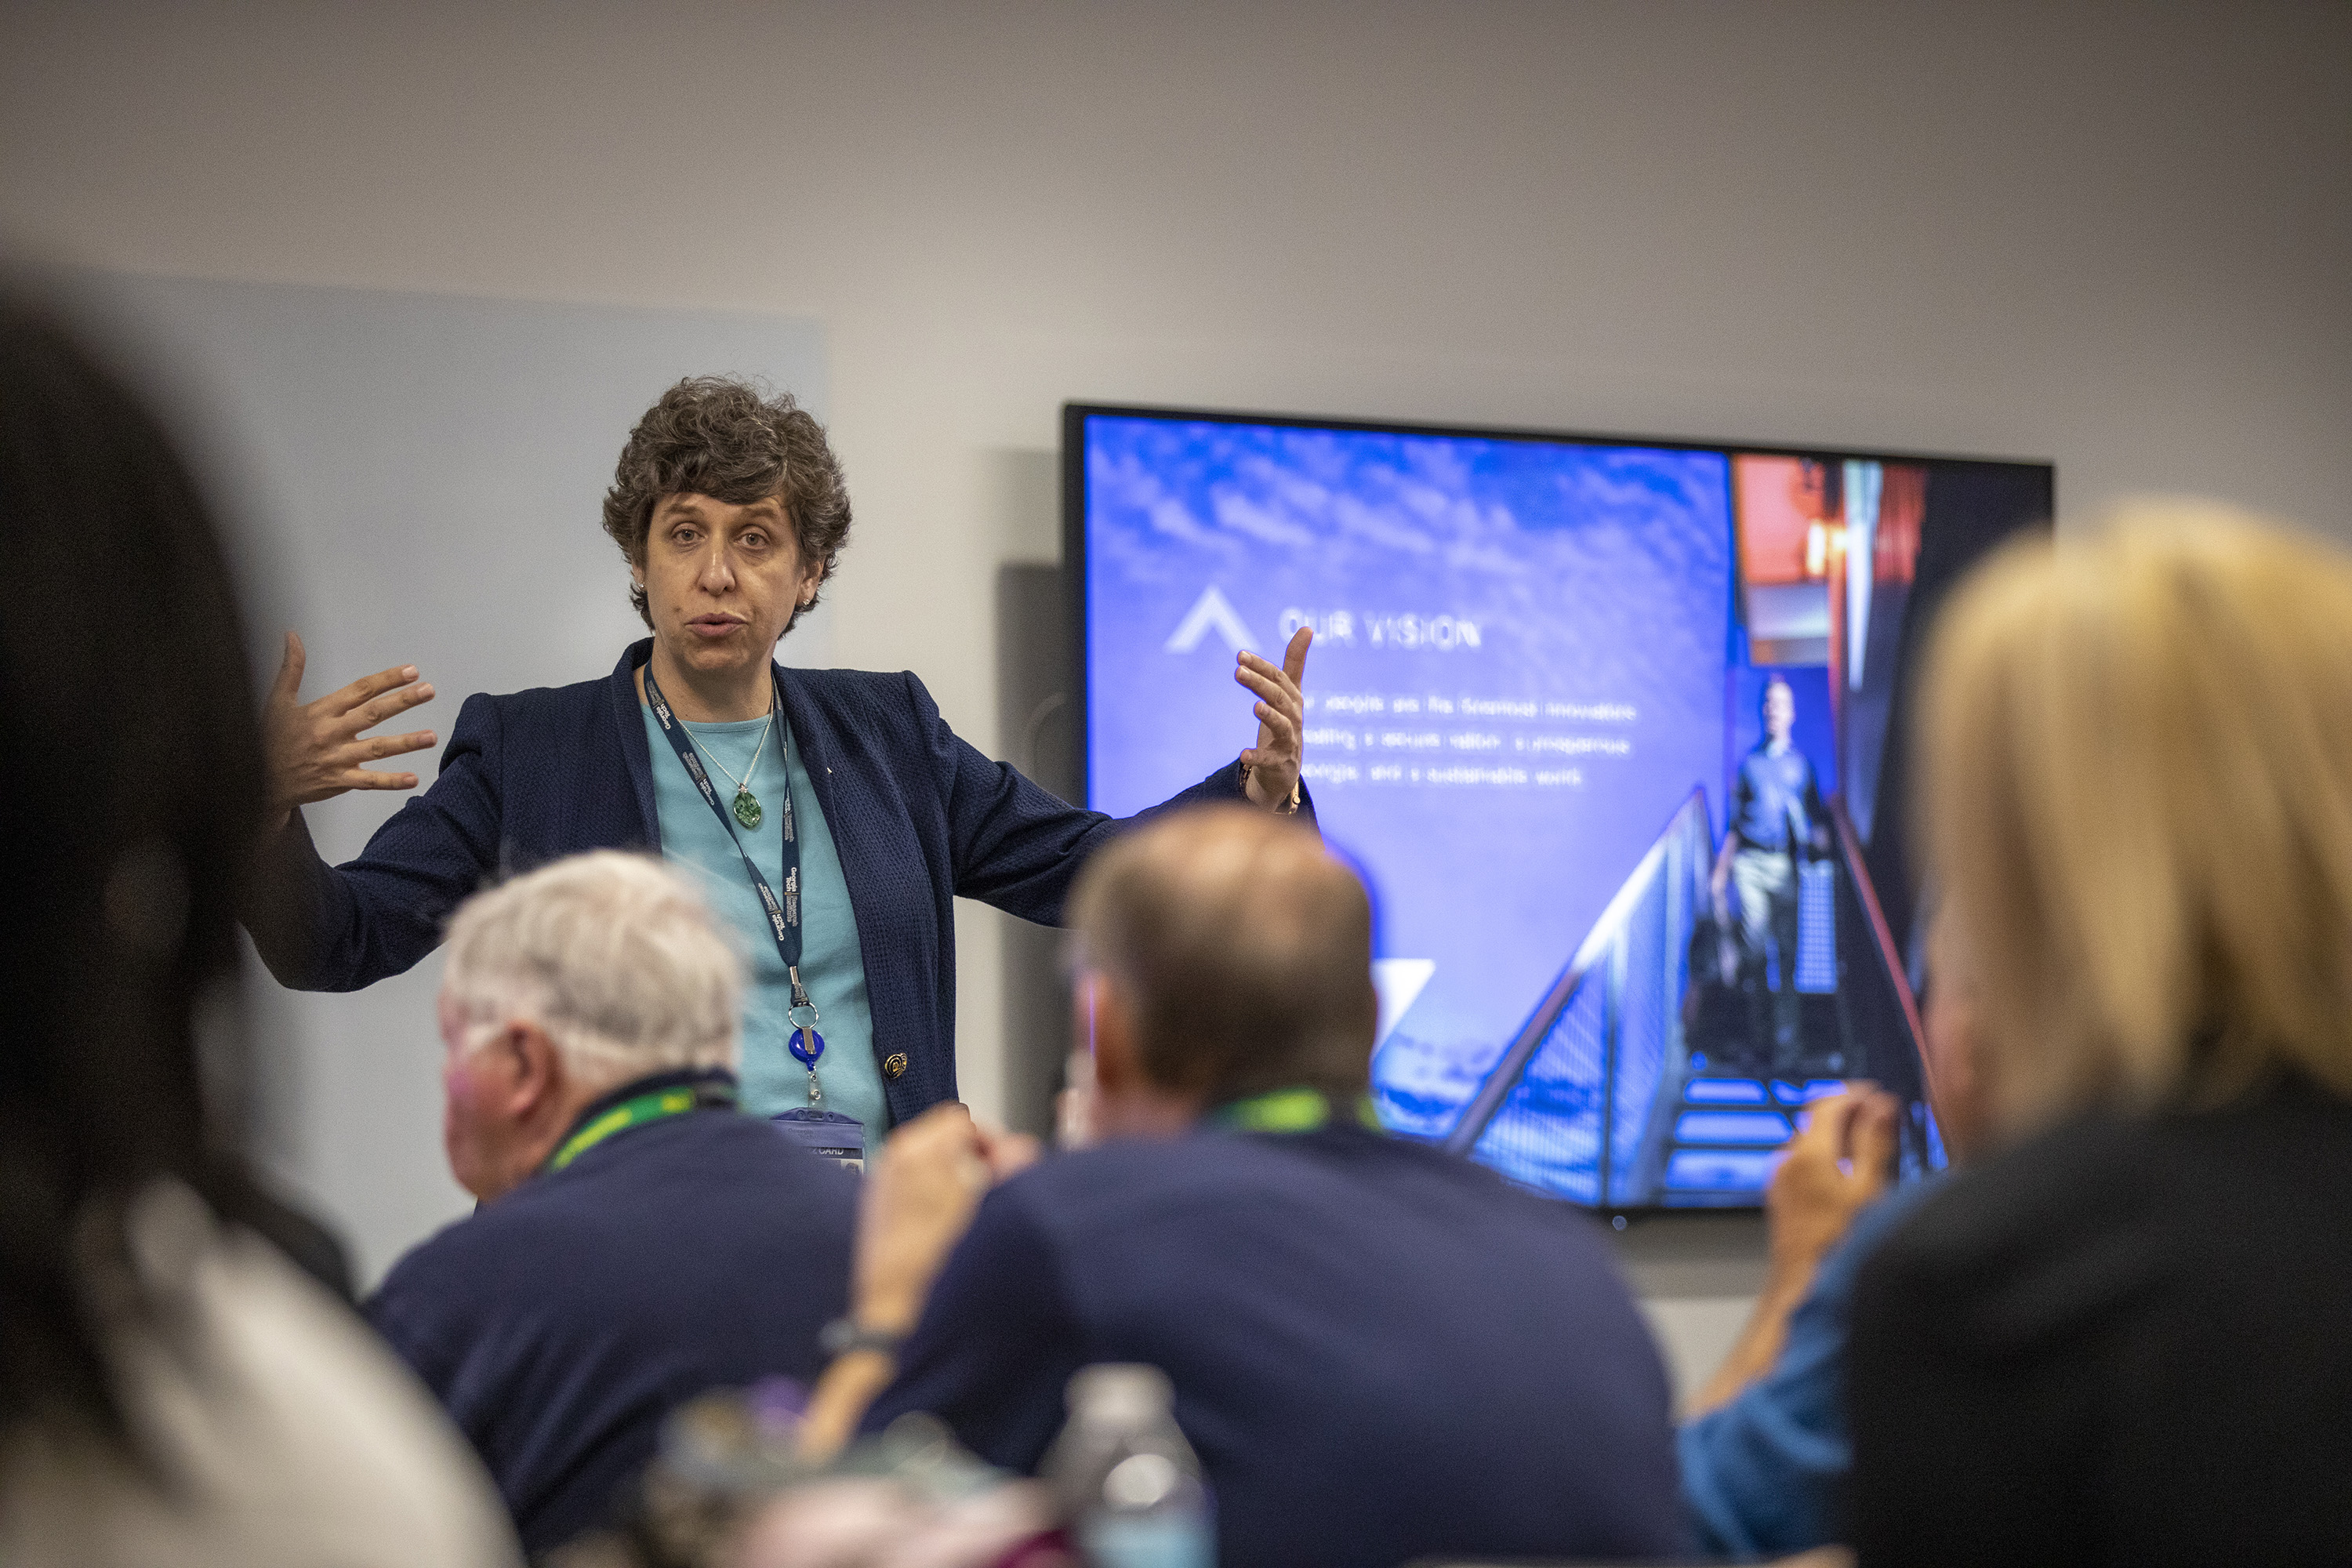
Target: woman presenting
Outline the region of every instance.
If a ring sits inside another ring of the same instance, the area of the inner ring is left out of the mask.
[[[673,386],[632,431],[604,506],[604,524],[628,559],[635,604],[651,629],[603,679],[465,701],[433,785],[386,822],[354,861],[329,868],[314,848],[298,807],[354,789],[414,789],[418,779],[369,765],[434,744],[435,733],[363,734],[434,695],[413,666],[379,672],[307,705],[297,704],[304,655],[293,635],[265,712],[282,897],[252,932],[272,974],[293,989],[350,991],[409,969],[437,944],[448,912],[488,879],[592,847],[646,847],[689,867],[752,958],[741,1068],[745,1109],[762,1114],[817,1110],[856,1119],[870,1142],[891,1125],[955,1095],[952,898],[969,895],[1037,923],[1058,923],[1066,890],[1087,856],[1119,829],[1113,818],[1073,807],[955,737],[914,675],[782,668],[772,652],[831,574],[850,526],[850,503],[822,426],[787,395],[766,400],[745,384],[704,377]],[[1257,744],[1163,806],[1245,798],[1268,810],[1312,812],[1300,784],[1306,630],[1277,665],[1244,651],[1234,679],[1256,695]]]

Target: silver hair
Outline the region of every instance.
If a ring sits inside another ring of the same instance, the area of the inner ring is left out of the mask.
[[[470,1022],[484,1028],[517,1020],[536,1024],[553,1040],[571,1071],[591,1081],[615,1081],[671,1068],[736,1067],[744,980],[742,963],[703,899],[688,881],[652,857],[601,849],[564,858],[477,896],[461,906],[448,930],[444,994]]]

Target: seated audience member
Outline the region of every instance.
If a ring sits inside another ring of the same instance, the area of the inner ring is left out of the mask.
[[[1777,1172],[1767,1198],[1771,1258],[1767,1285],[1738,1344],[1697,1397],[1678,1437],[1684,1495],[1703,1548],[1738,1559],[1804,1551],[1843,1539],[1843,1495],[1852,1467],[1843,1373],[1853,1292],[1862,1262],[1937,1184],[1924,1181],[1889,1191],[1895,1146],[1893,1098],[1867,1089],[1819,1102]],[[1985,1114],[1976,1061],[1975,1003],[1946,921],[1934,921],[1932,976],[1926,990],[1925,1047],[1932,1105],[1952,1159],[1966,1160],[1982,1141]]]
[[[1682,1547],[1665,1374],[1598,1229],[1573,1208],[1512,1188],[1488,1170],[1377,1130],[1366,1093],[1376,1010],[1370,973],[1370,909],[1361,884],[1307,832],[1243,808],[1212,808],[1172,816],[1108,847],[1084,872],[1075,898],[1078,1029],[1094,1038],[1099,1146],[1035,1164],[979,1199],[992,1152],[958,1111],[930,1112],[897,1134],[873,1182],[859,1261],[858,1325],[871,1335],[908,1334],[865,1425],[873,1429],[911,1410],[935,1413],[986,1460],[1034,1471],[1065,1418],[1065,1385],[1087,1363],[1148,1362],[1173,1381],[1176,1414],[1213,1487],[1220,1563],[1382,1568],[1433,1552],[1632,1557],[1670,1554]],[[888,1374],[891,1357],[876,1350],[843,1358],[821,1386],[812,1422],[823,1435]]]
[[[2215,511],[2143,508],[2096,536],[2012,550],[1963,588],[1941,621],[1925,675],[1921,805],[1935,872],[1976,983],[2000,1152],[1944,1183],[1865,1262],[1857,1286],[1849,1366],[1854,1450],[1853,1540],[1864,1563],[2307,1563],[2352,1561],[2352,564],[2326,547]]]
[[[0,900],[0,987],[9,1016],[0,1063],[0,1563],[254,1568],[517,1563],[517,1546],[479,1467],[425,1394],[354,1317],[265,1238],[291,1241],[321,1273],[340,1269],[339,1247],[259,1193],[228,1119],[247,1097],[235,925],[263,814],[262,761],[234,595],[221,545],[184,469],[145,410],[39,311],[0,300],[0,516],[8,525],[8,565],[0,574],[0,822],[5,822],[7,892]]]
[[[844,1171],[735,1108],[741,968],[699,897],[674,872],[652,858],[604,850],[557,862],[469,900],[452,922],[438,1019],[446,1048],[445,1140],[453,1173],[482,1206],[404,1257],[366,1307],[370,1319],[442,1400],[488,1465],[529,1550],[537,1552],[604,1521],[615,1492],[655,1452],[660,1422],[673,1406],[711,1388],[779,1376],[813,1380],[822,1364],[819,1331],[846,1309],[856,1184]]]

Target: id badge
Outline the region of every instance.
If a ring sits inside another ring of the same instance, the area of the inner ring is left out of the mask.
[[[801,1146],[820,1156],[832,1159],[853,1173],[862,1174],[865,1150],[863,1124],[856,1119],[841,1113],[816,1108],[796,1108],[772,1116],[772,1123]]]

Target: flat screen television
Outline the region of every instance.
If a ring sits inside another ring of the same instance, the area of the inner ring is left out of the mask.
[[[1943,1163],[1918,1047],[1922,934],[1906,843],[1906,696],[1935,609],[1966,570],[2016,531],[2048,527],[2055,498],[2051,463],[1071,404],[1063,426],[1066,563],[1076,593],[1084,797],[1093,808],[1125,816],[1192,784],[1238,726],[1230,665],[1239,647],[1275,657],[1298,626],[1312,626],[1305,773],[1323,835],[1360,868],[1375,900],[1380,1029],[1370,1068],[1378,1114],[1391,1131],[1451,1146],[1530,1187],[1608,1212],[1756,1205],[1805,1104],[1853,1078],[1874,1079],[1902,1100],[1901,1169],[1914,1176]]]

